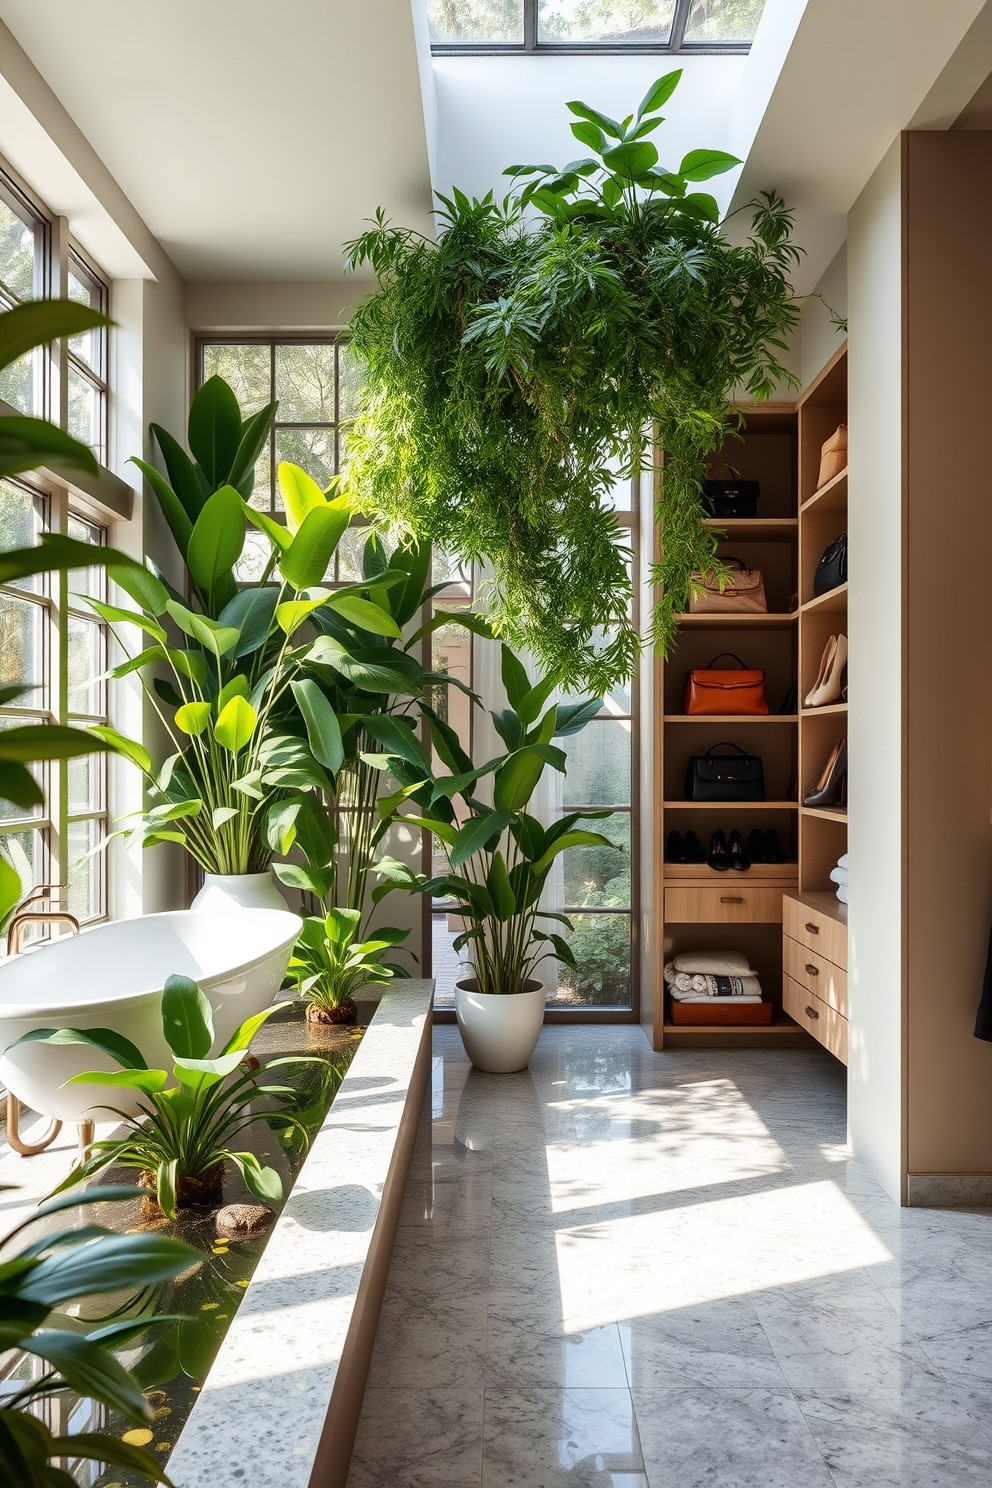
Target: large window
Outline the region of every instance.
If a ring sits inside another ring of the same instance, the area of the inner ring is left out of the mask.
[[[82,608],[78,595],[104,596],[105,569],[96,567],[68,575],[44,574],[0,588],[0,684],[23,684],[27,690],[0,711],[0,728],[19,723],[70,723],[78,725],[107,722],[107,629]],[[21,876],[25,890],[44,883],[61,884],[68,907],[83,923],[107,914],[105,854],[99,849],[107,833],[107,755],[95,754],[56,765],[38,767],[37,777],[45,795],[45,806],[26,812],[7,802],[0,804],[0,845]],[[97,546],[106,540],[105,530],[71,511],[64,490],[45,490],[24,481],[0,481],[0,529],[9,545],[30,545],[45,531],[61,531]]]
[[[109,288],[78,247],[65,238],[65,220],[48,214],[4,171],[0,169],[0,310],[8,310],[26,301],[61,295],[107,313]],[[19,411],[51,419],[93,449],[99,462],[107,462],[108,372],[108,337],[102,329],[71,338],[63,348],[36,348],[0,373],[0,397]]]
[[[645,51],[746,51],[754,37],[766,0],[427,0],[432,46],[438,52]]]

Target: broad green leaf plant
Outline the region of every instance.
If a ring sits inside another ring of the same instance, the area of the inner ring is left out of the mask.
[[[54,1193],[70,1189],[112,1166],[138,1168],[153,1183],[158,1204],[166,1218],[174,1218],[177,1207],[213,1200],[220,1192],[224,1163],[235,1164],[252,1194],[271,1203],[282,1198],[281,1179],[275,1170],[260,1163],[254,1153],[231,1147],[238,1134],[260,1116],[275,1130],[306,1140],[306,1132],[293,1108],[298,1096],[291,1087],[270,1082],[271,1073],[279,1066],[320,1062],[301,1056],[285,1056],[249,1069],[245,1061],[249,1043],[266,1019],[288,1003],[276,1004],[242,1023],[217,1056],[209,1057],[214,1035],[210,1003],[198,985],[187,977],[170,976],[162,996],[162,1026],[173,1057],[172,1082],[168,1070],[150,1069],[137,1046],[111,1030],[36,1030],[20,1040],[50,1044],[86,1044],[102,1051],[123,1067],[119,1072],[93,1071],[74,1076],[68,1084],[114,1086],[141,1092],[144,1102],[140,1119],[106,1106],[122,1119],[126,1134],[93,1142],[92,1155],[80,1161]],[[260,1113],[251,1105],[260,1094],[274,1096],[278,1108]]]
[[[545,669],[601,693],[631,674],[640,644],[629,614],[628,556],[608,497],[619,470],[630,476],[654,463],[652,433],[665,451],[658,506],[660,540],[653,636],[667,649],[687,604],[693,571],[714,569],[715,537],[704,525],[701,485],[709,455],[736,426],[735,390],[758,402],[793,381],[780,356],[798,314],[789,277],[797,259],[790,214],[774,192],[751,204],[751,235],[739,247],[729,240],[714,197],[699,187],[740,163],[722,150],[691,150],[677,165],[663,163],[653,137],[682,73],[674,71],[653,84],[634,113],[618,121],[579,101],[569,103],[573,134],[589,153],[559,168],[550,164],[509,166],[515,187],[502,203],[454,191],[442,201],[437,241],[389,224],[380,211],[371,230],[348,245],[350,269],[371,266],[378,285],[351,319],[352,348],[366,372],[361,411],[349,438],[348,487],[367,516],[487,564],[492,576],[491,617],[495,632],[534,653]]]
[[[281,464],[278,474],[286,509],[285,527],[249,507],[230,487],[206,500],[192,534],[202,550],[223,554],[233,568],[245,539],[246,520],[254,521],[271,539],[270,582],[234,593],[216,615],[188,606],[155,573],[118,574],[118,581],[140,607],[136,612],[86,600],[114,632],[127,658],[112,674],[119,677],[136,671],[173,745],[163,764],[154,765],[146,750],[107,727],[97,730],[138,765],[149,782],[151,801],[140,826],[142,844],[180,843],[207,873],[246,874],[266,871],[275,855],[290,852],[304,817],[322,813],[316,794],[333,794],[333,777],[345,760],[340,720],[312,674],[335,663],[376,636],[400,637],[400,628],[389,607],[388,590],[407,581],[405,571],[386,569],[356,584],[330,589],[321,585],[351,515],[346,499],[324,491],[298,466]],[[313,623],[324,610],[340,618],[348,641],[314,638]],[[124,630],[136,625],[148,643],[134,655],[128,651]],[[220,574],[206,598],[225,591],[229,570]],[[170,624],[186,639],[183,646],[172,644]]]
[[[306,917],[287,970],[307,1004],[308,1021],[332,1023],[354,1022],[358,1014],[354,999],[356,991],[364,985],[378,984],[409,975],[404,969],[383,959],[407,937],[409,930],[392,927],[378,927],[362,939],[363,911],[325,905],[325,914]]]
[[[59,1327],[58,1309],[81,1298],[136,1285],[149,1286],[172,1277],[201,1259],[199,1251],[162,1234],[117,1234],[101,1226],[77,1224],[42,1235],[0,1264],[0,1374],[5,1377],[19,1352],[43,1360],[45,1373],[20,1385],[12,1381],[0,1407],[0,1482],[19,1488],[74,1488],[74,1481],[56,1462],[70,1456],[105,1464],[169,1485],[169,1479],[151,1454],[108,1433],[87,1432],[57,1437],[30,1408],[65,1388],[95,1400],[141,1427],[151,1420],[152,1412],[137,1380],[118,1362],[113,1349],[127,1345],[164,1318],[149,1315],[83,1331]],[[4,1237],[5,1246],[34,1222],[78,1205],[133,1200],[132,1188],[107,1186],[52,1200]]]
[[[540,900],[555,859],[571,847],[615,847],[607,837],[580,824],[612,815],[610,810],[568,812],[547,828],[527,809],[546,767],[566,773],[566,754],[552,741],[578,733],[603,705],[598,697],[546,706],[558,681],[552,673],[532,684],[520,660],[502,646],[502,677],[510,707],[490,716],[507,751],[480,766],[472,766],[446,727],[433,726],[434,747],[452,773],[432,779],[429,788],[430,805],[419,815],[406,815],[406,820],[435,834],[447,854],[449,871],[441,877],[416,880],[421,892],[455,900],[466,928],[454,941],[455,950],[467,949],[482,994],[511,995],[523,992],[548,957],[573,967],[574,959],[567,940],[545,922],[559,923],[569,932],[574,928],[565,915],[540,908]],[[492,804],[479,798],[480,784],[491,777]]]

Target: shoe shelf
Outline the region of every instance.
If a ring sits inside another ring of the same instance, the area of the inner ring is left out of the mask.
[[[813,598],[801,605],[801,613],[805,615],[812,612],[829,613],[839,613],[846,612],[847,602],[848,584],[846,582],[822,595]]]
[[[838,475],[814,492],[815,493],[802,503],[801,515],[805,516],[813,512],[824,514],[836,512],[847,512],[847,487],[848,471],[846,467]]]
[[[848,705],[845,701],[814,708],[802,708],[800,716],[803,720],[821,717],[831,717],[846,716],[848,709]]]
[[[750,1048],[813,1047],[813,1036],[783,1008],[783,905],[810,892],[840,909],[830,890],[829,873],[846,846],[846,810],[842,807],[803,808],[802,796],[818,784],[835,744],[847,731],[847,706],[843,701],[808,710],[802,703],[815,684],[821,656],[831,634],[846,633],[847,584],[818,598],[812,595],[816,565],[827,544],[846,528],[848,470],[816,489],[821,445],[846,418],[846,358],[842,350],[795,404],[742,408],[743,433],[713,455],[713,475],[728,460],[743,478],[760,482],[757,518],[708,520],[722,556],[737,553],[763,572],[770,613],[681,615],[677,643],[655,669],[654,819],[657,860],[652,901],[659,955],[653,992],[652,1033],[655,1048],[723,1047]],[[673,1023],[663,982],[661,958],[701,950],[745,953],[774,1009],[769,1025]],[[798,713],[760,715],[685,715],[682,702],[686,673],[703,666],[721,649],[736,654],[749,666],[764,670],[769,707],[779,707],[793,681],[798,683]],[[767,801],[697,802],[679,798],[689,758],[725,740],[763,757]],[[746,840],[750,832],[777,830],[786,861],[718,872],[706,863],[664,862],[668,833],[694,829],[706,850],[712,830],[729,831],[736,823]],[[741,895],[734,915],[725,908],[722,895]]]

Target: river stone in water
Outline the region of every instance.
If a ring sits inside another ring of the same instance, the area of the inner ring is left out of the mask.
[[[274,1219],[274,1212],[265,1206],[246,1204],[233,1204],[220,1209],[215,1217],[216,1228],[220,1233],[232,1236],[249,1236],[257,1234],[264,1230]]]

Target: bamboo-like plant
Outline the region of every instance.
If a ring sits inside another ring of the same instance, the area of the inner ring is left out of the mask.
[[[629,616],[630,579],[622,537],[608,499],[618,468],[630,476],[652,462],[651,433],[665,450],[659,508],[660,542],[654,632],[662,646],[670,644],[695,571],[713,569],[714,534],[703,526],[702,480],[708,456],[734,425],[734,389],[757,401],[794,380],[779,356],[798,313],[788,277],[797,257],[790,214],[773,192],[751,204],[751,235],[741,247],[728,240],[715,199],[698,185],[740,163],[724,151],[693,149],[672,169],[650,138],[682,74],[676,70],[653,84],[635,112],[618,121],[580,101],[569,103],[573,134],[590,153],[563,166],[511,165],[515,188],[503,202],[470,199],[458,189],[442,201],[436,242],[378,216],[372,229],[349,245],[349,268],[371,265],[378,285],[351,319],[352,349],[367,372],[359,417],[349,436],[349,488],[366,514],[466,557],[486,560],[492,573],[491,611],[495,632],[535,653],[546,669],[602,692],[631,674],[639,643]]]
[[[235,1164],[253,1195],[274,1202],[283,1197],[280,1176],[249,1151],[234,1150],[229,1144],[259,1116],[251,1104],[260,1093],[276,1096],[280,1107],[261,1116],[274,1130],[307,1135],[292,1107],[296,1097],[292,1088],[264,1082],[275,1067],[319,1062],[304,1056],[284,1056],[250,1069],[244,1062],[249,1043],[263,1023],[286,1003],[275,1004],[243,1022],[216,1057],[208,1057],[214,1038],[211,1004],[195,982],[183,976],[169,976],[162,997],[162,1026],[173,1057],[172,1084],[167,1070],[150,1068],[135,1044],[110,1030],[36,1030],[21,1040],[51,1044],[84,1044],[100,1050],[122,1066],[121,1072],[93,1071],[74,1076],[67,1084],[108,1086],[140,1091],[146,1102],[139,1118],[107,1106],[128,1128],[123,1136],[94,1141],[91,1156],[80,1161],[53,1192],[68,1190],[112,1166],[138,1168],[154,1186],[158,1204],[165,1216],[173,1219],[177,1206],[214,1201],[220,1194],[224,1163]]]
[[[56,1391],[69,1389],[97,1401],[143,1427],[153,1416],[139,1384],[117,1359],[112,1349],[128,1344],[159,1321],[172,1321],[149,1314],[80,1333],[52,1326],[57,1308],[81,1298],[136,1285],[149,1286],[174,1276],[200,1259],[198,1251],[170,1237],[150,1234],[117,1234],[99,1225],[78,1225],[46,1234],[5,1261],[0,1270],[0,1371],[18,1351],[42,1359],[48,1368],[42,1376],[5,1395],[0,1410],[0,1481],[14,1488],[73,1488],[73,1480],[54,1462],[69,1455],[115,1466],[168,1485],[169,1481],[160,1464],[146,1451],[107,1433],[79,1433],[56,1438],[30,1407]],[[4,1246],[37,1220],[76,1206],[133,1199],[133,1189],[109,1186],[56,1199],[44,1205],[3,1238]]]

